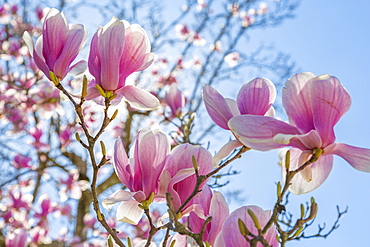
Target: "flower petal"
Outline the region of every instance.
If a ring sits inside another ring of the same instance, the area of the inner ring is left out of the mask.
[[[313,129],[314,129],[312,110],[310,98],[310,89],[306,82],[315,77],[315,75],[309,72],[296,74],[292,77],[286,82],[282,92],[282,99],[283,105],[291,123],[297,127],[303,133],[305,133]]]
[[[336,77],[334,77],[327,75],[323,75],[315,78],[310,81],[311,85],[311,101],[315,128],[318,132],[323,142],[323,148],[330,144],[334,143],[335,140],[335,136],[333,128],[334,126],[339,120],[348,110],[351,104],[351,100],[350,96],[347,91],[339,81]]]
[[[203,97],[205,106],[208,113],[214,122],[219,126],[224,129],[229,130],[228,124],[227,124],[230,119],[234,116],[231,110],[230,109],[228,104],[224,97],[216,90],[210,86],[206,84],[203,90]]]
[[[131,85],[127,85],[117,91],[117,93],[122,94],[132,107],[136,108],[140,110],[153,110],[158,108],[160,104],[158,99],[155,96],[148,92],[135,86]]]
[[[117,209],[116,217],[118,221],[125,222],[136,226],[141,219],[144,212],[145,211],[138,206],[140,203],[134,200],[128,200],[130,201],[125,201],[121,203]]]
[[[114,163],[113,165],[116,173],[118,177],[122,183],[123,184],[127,186],[131,189],[131,185],[133,178],[133,176],[128,163],[128,159],[124,145],[120,137],[115,143],[114,150]]]
[[[231,140],[222,147],[213,158],[212,161],[212,163],[214,167],[218,167],[221,160],[229,155],[233,150],[242,146],[244,145],[238,140]]]
[[[135,193],[122,190],[118,190],[114,192],[114,193],[104,200],[103,200],[102,204],[104,208],[111,209],[111,208],[114,204],[118,202],[131,200],[133,196]]]
[[[310,165],[312,175],[310,175],[311,179],[310,181],[307,181],[307,173],[302,176],[301,172],[295,175],[291,182],[293,184],[289,187],[289,191],[295,194],[301,194],[309,192],[315,189],[321,185],[327,178],[332,168],[333,164],[333,155],[322,155],[319,160],[311,164]],[[290,151],[291,152],[290,157],[291,157],[290,164],[290,170],[296,170],[299,166],[304,165],[299,163],[299,162],[304,160],[299,158],[301,158],[302,151],[295,148],[291,148]],[[283,176],[283,180],[285,180],[285,167],[282,167]]]
[[[265,116],[249,115],[243,115],[234,117],[230,120],[228,124],[231,130],[240,142],[246,146],[257,150],[264,151],[289,146],[289,143],[278,143],[273,140],[275,136],[280,133],[284,134],[295,135],[300,134],[297,128],[282,121],[269,117]]]
[[[365,172],[370,172],[370,149],[356,147],[341,143],[335,143],[330,145],[324,149],[324,153],[333,154],[335,154],[341,157],[347,161],[351,166],[358,170]]]
[[[244,85],[240,90],[237,97],[237,103],[241,114],[265,115],[272,105],[275,100],[276,96],[276,89],[274,85],[270,80],[263,78],[255,78]]]

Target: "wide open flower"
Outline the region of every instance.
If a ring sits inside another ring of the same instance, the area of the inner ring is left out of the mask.
[[[34,60],[38,68],[50,79],[50,72],[52,72],[61,80],[70,72],[77,74],[82,73],[86,68],[86,61],[81,61],[71,66],[71,64],[78,54],[86,42],[87,33],[83,25],[77,24],[69,25],[63,12],[61,13],[56,9],[52,8],[48,13],[43,24],[42,35],[38,38],[35,48],[32,38],[28,32],[24,33],[23,37]]]
[[[333,162],[333,154],[338,155],[347,161],[353,167],[361,171],[370,172],[370,150],[351,146],[344,144],[335,142],[334,126],[339,120],[349,109],[351,102],[350,96],[346,90],[341,84],[337,78],[327,75],[316,76],[311,73],[300,73],[290,78],[286,83],[283,92],[283,105],[289,118],[290,124],[270,117],[248,115],[235,117],[229,121],[229,127],[237,138],[245,145],[254,149],[264,151],[289,146],[293,147],[291,150],[292,155],[291,160],[291,169],[295,169],[301,166],[311,157],[314,149],[322,149],[322,157],[294,177],[290,189],[293,193],[300,194],[308,192],[316,188],[323,183],[328,176],[332,168]]]
[[[204,87],[203,96],[204,101],[207,112],[215,123],[222,128],[229,130],[228,121],[236,116],[249,114],[254,115],[265,115],[273,117],[274,115],[274,109],[272,105],[276,97],[276,90],[274,85],[270,80],[263,78],[256,78],[243,85],[237,96],[237,101],[223,97],[218,91],[207,85]],[[227,156],[231,151],[243,145],[243,144],[238,141],[233,140],[224,145],[220,151],[215,156],[213,160],[214,165],[217,166],[220,160]]]
[[[159,187],[158,180],[165,164],[165,159],[170,150],[170,142],[168,136],[162,132],[158,131],[141,130],[137,136],[135,142],[130,151],[130,158],[127,157],[122,140],[117,140],[114,149],[114,166],[116,174],[120,180],[131,192],[119,190],[103,201],[103,205],[109,208],[117,202],[121,202],[117,212],[117,220],[133,224],[137,224],[141,218],[143,210],[137,206],[143,202],[158,197]]]
[[[248,230],[254,235],[258,235],[258,231],[251,217],[248,212],[248,210],[253,211],[259,222],[262,228],[264,227],[270,218],[271,214],[269,210],[264,211],[264,210],[257,206],[244,206],[231,213],[224,223],[222,229],[215,242],[214,246],[219,247],[226,247],[230,246],[237,247],[249,247],[250,245],[241,233],[239,227],[238,220],[241,219],[244,223]],[[280,246],[276,238],[277,232],[275,226],[271,226],[264,235],[265,240],[267,241],[270,246],[275,247]],[[256,247],[262,247],[263,245],[259,242]]]
[[[96,87],[99,86],[107,95],[118,94],[116,101],[118,101],[123,97],[129,102],[131,106],[140,109],[154,109],[159,107],[159,100],[154,96],[148,92],[132,85],[126,85],[126,78],[134,72],[143,70],[149,67],[152,63],[154,58],[154,54],[150,52],[150,42],[145,30],[136,24],[131,25],[126,21],[113,18],[110,22],[103,27],[99,27],[92,39],[90,47],[90,52],[88,62],[89,71],[96,78],[89,83],[88,92],[86,99],[95,99],[101,95]]]

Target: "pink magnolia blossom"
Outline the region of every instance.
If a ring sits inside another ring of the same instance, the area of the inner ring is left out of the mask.
[[[224,58],[224,60],[228,65],[231,68],[235,67],[239,62],[240,56],[238,52],[235,52],[227,54]]]
[[[165,160],[170,150],[170,142],[168,137],[163,132],[157,131],[141,130],[138,134],[134,143],[130,151],[130,158],[128,158],[121,139],[117,140],[114,149],[114,166],[116,174],[122,183],[127,186],[130,192],[121,190],[116,191],[116,192],[103,201],[103,205],[108,208],[120,201],[121,203],[117,211],[117,220],[133,224],[137,224],[141,218],[143,211],[137,205],[153,197],[158,199],[159,187],[159,177],[165,164]]]
[[[79,24],[69,25],[63,12],[61,14],[57,9],[51,8],[45,18],[42,31],[42,34],[38,39],[35,46],[30,34],[27,32],[24,33],[23,37],[34,60],[38,68],[50,79],[50,71],[54,73],[61,81],[70,72],[77,74],[82,73],[86,68],[86,61],[81,61],[71,66],[71,64],[78,54],[84,45],[87,37],[87,33],[84,27]]]
[[[113,18],[110,22],[103,27],[100,27],[91,40],[90,52],[88,61],[89,71],[96,78],[89,83],[88,92],[86,99],[95,99],[101,95],[95,85],[100,86],[107,94],[117,94],[116,103],[123,97],[129,102],[131,106],[140,109],[155,109],[159,107],[159,102],[157,98],[148,92],[132,85],[126,85],[126,78],[131,74],[137,71],[141,71],[149,67],[152,63],[155,55],[149,51],[151,50],[149,39],[144,29],[136,24],[131,25],[126,21]]]
[[[322,149],[322,154],[318,161],[311,164],[293,178],[290,189],[293,193],[300,194],[313,190],[322,184],[328,176],[333,166],[333,154],[338,155],[344,159],[352,166],[359,171],[370,172],[370,149],[359,148],[345,144],[335,142],[334,126],[339,120],[348,110],[351,104],[351,99],[349,94],[336,77],[326,75],[316,76],[311,73],[300,73],[290,78],[286,83],[283,92],[283,105],[289,118],[290,124],[267,116],[259,116],[247,115],[234,117],[229,121],[228,125],[240,142],[251,148],[263,151],[290,146],[292,147],[291,152],[290,169],[296,169],[305,163],[311,156],[315,149]]]
[[[182,93],[178,88],[176,84],[171,84],[169,87],[169,89],[165,95],[164,99],[171,110],[171,115],[169,118],[171,119],[177,117],[181,115],[182,108],[185,106],[186,100],[185,96]]]
[[[270,218],[271,212],[268,210],[265,211],[257,206],[245,206],[233,211],[223,224],[222,229],[215,242],[214,246],[219,247],[226,247],[230,246],[237,247],[250,247],[250,245],[241,233],[239,228],[238,221],[240,219],[242,220],[249,231],[254,235],[258,235],[258,230],[257,230],[253,221],[248,212],[249,209],[255,214],[262,228],[264,227]],[[274,247],[278,247],[279,244],[276,238],[277,232],[275,226],[271,226],[266,233],[264,237],[270,246]],[[259,242],[256,247],[262,247],[263,245]]]
[[[20,154],[17,154],[14,158],[14,164],[13,164],[17,169],[26,168],[31,168],[31,165],[29,164],[32,159],[30,157],[26,157]]]
[[[209,151],[200,146],[188,144],[182,144],[175,147],[167,157],[165,166],[160,177],[161,192],[163,195],[167,192],[169,192],[173,198],[172,205],[176,212],[194,190],[196,183],[196,179],[195,170],[193,164],[193,157],[195,157],[199,175],[205,175],[213,170],[212,161],[212,156]],[[183,215],[187,215],[191,210],[203,215],[203,210],[199,204],[194,204],[194,199],[192,199],[181,211]],[[201,189],[205,184],[204,182],[199,189]]]
[[[225,199],[223,195],[219,192],[212,192],[208,185],[204,186],[202,191],[199,195],[193,202],[200,205],[203,209],[205,217],[212,217],[211,222],[207,224],[206,228],[205,228],[202,240],[209,243],[212,246],[214,246],[215,239],[221,230],[223,224],[229,214],[229,209]],[[188,218],[190,229],[195,233],[200,233],[204,224],[205,220],[196,215],[197,214],[191,211]]]
[[[207,85],[204,87],[203,96],[204,101],[207,112],[215,123],[222,128],[229,130],[228,122],[234,117],[242,115],[263,115],[274,116],[274,109],[272,105],[276,97],[276,90],[274,85],[270,80],[263,78],[256,78],[243,85],[238,94],[236,101],[231,99],[225,98],[216,90]],[[220,160],[227,156],[234,149],[243,145],[234,139],[223,146],[213,159],[214,166],[217,166]]]

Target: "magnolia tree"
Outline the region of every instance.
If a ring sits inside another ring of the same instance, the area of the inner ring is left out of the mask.
[[[310,202],[301,204],[301,214],[294,216],[288,212],[287,193],[301,194],[314,190],[325,181],[333,165],[333,155],[339,155],[358,171],[370,172],[370,150],[335,142],[334,126],[350,107],[351,97],[336,77],[309,73],[292,74],[294,66],[286,55],[274,52],[262,45],[253,51],[239,43],[249,37],[249,30],[277,25],[292,16],[297,3],[293,1],[278,1],[266,3],[258,1],[189,1],[163,14],[165,4],[159,1],[113,1],[97,3],[86,1],[61,1],[48,4],[57,8],[34,7],[33,2],[5,3],[0,8],[1,33],[0,130],[1,177],[0,182],[1,245],[16,247],[27,246],[285,246],[288,241],[311,237],[325,237],[338,227],[338,221],[343,212],[338,211],[338,219],[331,227],[311,236],[304,233],[318,214],[318,205],[313,198]],[[263,151],[286,148],[281,154],[282,180],[276,185],[276,202],[272,209],[263,209],[256,205],[242,205],[231,213],[225,198],[217,188],[225,185],[223,177],[236,173],[228,168],[232,162],[251,150]],[[235,75],[252,75],[257,71],[279,81],[288,78],[279,97],[282,103],[275,106],[284,108],[290,122],[285,122],[275,118],[274,104],[280,84],[261,77],[247,79]],[[104,25],[92,28],[93,35],[89,35],[82,24],[70,24],[70,19],[77,21],[85,15],[88,8]],[[209,151],[217,140],[212,136],[216,131],[234,138],[217,147],[217,152]],[[222,97],[226,82],[232,88],[240,88],[235,100]],[[243,82],[241,87],[237,85],[241,78]],[[87,39],[90,44],[84,49]]]

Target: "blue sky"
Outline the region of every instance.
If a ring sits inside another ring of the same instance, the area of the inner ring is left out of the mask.
[[[348,113],[340,120],[335,129],[337,137],[337,141],[356,146],[370,148],[370,110],[369,106],[370,82],[366,75],[370,68],[370,1],[357,1],[311,0],[302,2],[296,12],[296,18],[285,22],[279,27],[256,32],[261,41],[273,43],[277,49],[290,54],[301,70],[313,72],[317,75],[328,74],[336,76],[348,90],[352,98],[352,105]],[[343,210],[347,205],[349,209],[340,222],[340,227],[326,239],[312,239],[299,242],[292,242],[286,246],[322,247],[327,246],[368,246],[368,232],[370,225],[370,174],[361,172],[354,169],[345,161],[336,156],[333,169],[329,177],[321,187],[305,195],[290,195],[290,209],[298,214],[299,204],[306,201],[313,196],[319,204],[319,212],[315,224],[326,224],[329,230],[336,218],[336,204]],[[265,153],[254,151],[244,155],[242,159],[234,163],[234,169],[242,170],[242,174],[232,181],[231,186],[245,190],[245,205],[256,204],[266,209],[272,208],[274,201],[275,187],[274,182],[280,180],[280,170],[277,165],[277,151]],[[313,226],[311,230],[314,234],[317,228]]]

